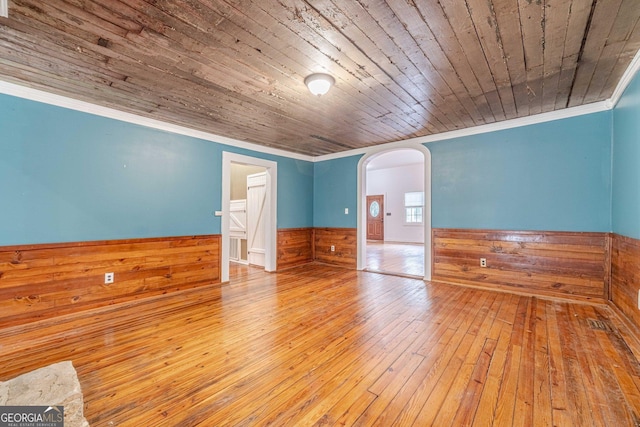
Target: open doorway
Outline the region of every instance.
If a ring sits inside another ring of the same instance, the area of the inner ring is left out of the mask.
[[[227,152],[223,152],[222,173],[222,219],[221,223],[222,241],[222,251],[221,276],[223,282],[229,281],[230,265],[252,265],[268,271],[276,271],[276,226],[277,204],[277,163],[257,158]]]
[[[266,168],[259,166],[242,164],[231,162],[230,199],[230,216],[229,233],[230,237],[229,258],[231,263],[264,267],[264,259],[266,251],[264,238],[265,234],[264,211],[266,192]]]
[[[423,146],[415,146],[409,145],[366,155],[360,160],[358,174],[359,181],[358,186],[359,195],[358,214],[358,269],[419,277],[429,280],[431,276],[431,189],[430,152]]]

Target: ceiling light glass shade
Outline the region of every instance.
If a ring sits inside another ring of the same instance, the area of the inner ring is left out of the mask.
[[[334,78],[328,74],[316,73],[309,76],[305,78],[305,83],[312,94],[317,95],[323,95],[327,93],[331,87],[335,82]]]

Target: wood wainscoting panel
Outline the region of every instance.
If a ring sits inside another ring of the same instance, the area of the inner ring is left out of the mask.
[[[0,247],[0,323],[7,325],[27,322],[113,304],[220,282],[220,235],[98,241]],[[106,272],[113,272],[115,276],[114,284],[104,284]]]
[[[636,331],[640,331],[640,310],[638,310],[638,293],[640,289],[640,240],[614,234],[612,238],[611,265],[611,300],[614,305],[626,318],[635,327]]]
[[[315,261],[352,268],[356,268],[357,264],[357,229],[353,228],[314,228],[314,243]],[[335,251],[331,251],[331,246],[334,246]]]
[[[289,229],[278,229],[277,236],[277,269],[279,270],[313,262],[314,257],[313,252],[313,228],[291,228]]]
[[[604,302],[607,297],[608,271],[608,233],[487,230],[459,229],[433,229],[433,281],[467,284],[548,296],[570,297],[582,300]],[[480,258],[487,258],[487,267],[480,267]]]

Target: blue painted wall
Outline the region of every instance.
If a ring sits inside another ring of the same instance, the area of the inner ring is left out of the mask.
[[[611,230],[610,200],[611,188],[611,111],[588,115],[427,144],[432,154],[432,182],[433,226],[447,228],[577,231],[607,232]]]
[[[612,218],[613,232],[640,240],[640,76],[636,75],[624,93],[613,112],[613,161]]]
[[[511,129],[426,144],[432,154],[432,225],[439,228],[455,228],[607,232],[611,230],[611,111]],[[314,182],[314,227],[357,227],[355,211],[357,199],[357,165],[360,155],[315,163]],[[349,207],[350,215],[344,215],[344,207]]]
[[[344,158],[319,162],[314,163],[314,194],[313,215],[315,227],[357,228],[357,167],[360,156],[353,156]],[[344,212],[346,207],[349,211],[348,216]]]
[[[7,96],[0,94],[0,190],[3,200],[0,212],[0,245],[220,233],[220,220],[211,213],[221,208],[221,163],[223,150],[278,161],[278,227],[356,227],[358,156],[314,163],[267,155]],[[633,236],[640,233],[638,191],[638,122],[638,84],[637,79],[614,112],[606,112],[428,144],[432,156],[433,178],[433,227],[584,231],[612,231],[611,133],[615,115],[616,148],[614,162],[614,231]]]
[[[271,156],[183,136],[0,94],[0,195],[2,199],[0,211],[0,245],[207,234],[220,234],[220,219],[213,216],[213,210],[221,210],[221,166],[223,149],[278,162],[278,228],[313,226],[313,163]]]

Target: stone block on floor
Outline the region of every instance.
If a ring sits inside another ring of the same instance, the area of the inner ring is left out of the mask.
[[[69,360],[44,367],[4,382],[0,382],[0,406],[64,406],[64,427],[88,427],[89,425],[83,414],[83,395],[75,369]]]

